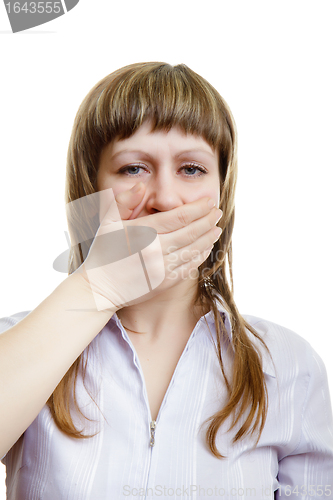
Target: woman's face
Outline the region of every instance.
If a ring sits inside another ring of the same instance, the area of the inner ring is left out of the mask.
[[[97,191],[112,188],[115,198],[120,192],[128,190],[141,181],[145,184],[145,194],[142,201],[133,212],[131,219],[146,216],[157,212],[168,211],[182,205],[199,199],[208,196],[214,199],[219,207],[220,180],[219,175],[218,154],[202,137],[190,134],[186,135],[179,127],[173,127],[169,132],[161,131],[151,132],[151,122],[146,122],[130,137],[123,140],[114,140],[102,150],[97,177]]]

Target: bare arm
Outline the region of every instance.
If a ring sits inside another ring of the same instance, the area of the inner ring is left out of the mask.
[[[0,335],[0,364],[1,370],[0,403],[1,407],[0,416],[0,458],[6,453],[36,417],[64,375],[73,363],[86,347],[102,329],[112,316],[115,311],[108,310],[97,311],[89,286],[79,274],[73,274],[64,280],[40,305],[24,318],[19,323]]]
[[[103,274],[99,274],[96,283],[87,280],[84,273],[77,272],[66,278],[41,304],[17,324],[0,335],[0,458],[8,451],[36,417],[62,378],[76,359],[107,323],[119,307],[114,306],[117,302],[118,291],[122,286],[122,296],[126,301],[127,286],[114,279],[113,271],[106,271],[104,266]],[[174,271],[183,268],[189,271],[194,267],[198,267],[207,257],[213,244],[218,238],[214,228],[221,213],[207,204],[208,199],[203,199],[167,212],[153,215],[130,222],[134,224],[148,224],[155,228],[161,239],[162,264],[167,270],[171,262],[173,268],[165,274],[165,278],[160,288],[164,289],[175,283],[174,274],[180,280],[182,274]],[[102,292],[102,299],[108,298],[108,309],[97,310],[96,305],[96,294],[91,293],[94,287]],[[98,247],[93,244],[91,250],[84,264],[90,260],[99,261]],[[134,276],[137,268],[128,269],[127,265],[122,277],[125,284]],[[127,206],[137,206],[137,200],[127,199],[121,198]],[[101,229],[113,226],[106,216],[106,222],[101,224]],[[153,293],[158,293],[158,289],[154,289],[141,300],[147,300]],[[130,209],[128,214],[120,213],[123,219],[129,219]]]

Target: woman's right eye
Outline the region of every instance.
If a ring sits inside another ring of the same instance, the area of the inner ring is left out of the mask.
[[[130,165],[120,169],[119,172],[120,174],[124,174],[130,176],[137,176],[141,173],[143,172],[139,172],[145,170],[146,169],[142,166],[138,165]]]

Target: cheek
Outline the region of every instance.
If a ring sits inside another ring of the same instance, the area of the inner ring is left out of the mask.
[[[97,190],[100,191],[112,188],[115,197],[120,193],[127,190],[131,189],[132,186],[127,183],[122,181],[118,179],[116,179],[109,175],[107,176],[103,176],[101,175],[97,177]],[[135,184],[133,181],[133,185]]]
[[[217,208],[219,206],[220,200],[220,190],[218,182],[215,186],[198,186],[194,191],[193,189],[189,190],[183,194],[183,203],[189,203],[195,201],[207,196],[215,200]]]

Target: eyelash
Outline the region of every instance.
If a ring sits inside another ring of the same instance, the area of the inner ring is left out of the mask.
[[[201,173],[193,174],[185,174],[185,177],[190,178],[197,178],[202,176],[203,175],[207,174],[207,171],[202,167],[194,163],[189,163],[185,166],[181,167],[181,171],[189,168],[193,168],[199,171]],[[143,169],[146,168],[142,165],[138,164],[134,164],[121,168],[119,171],[120,174],[124,174],[130,177],[134,177],[139,175],[135,174],[131,174],[127,171],[132,168],[139,168]]]

